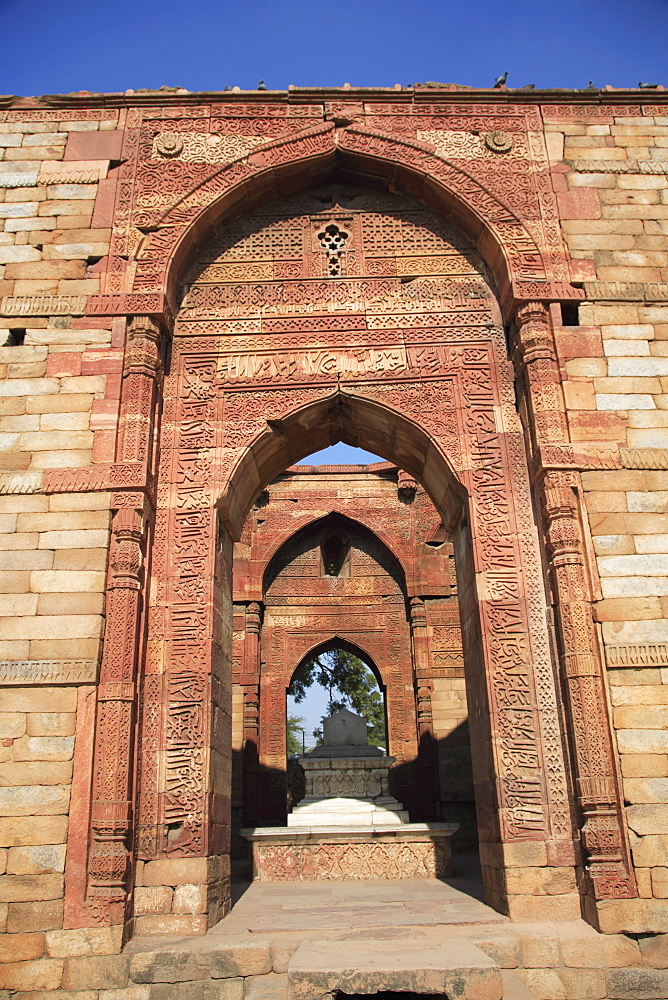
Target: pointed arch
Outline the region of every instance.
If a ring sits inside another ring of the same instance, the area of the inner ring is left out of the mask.
[[[550,261],[518,215],[457,162],[438,157],[432,145],[353,125],[341,129],[327,121],[292,136],[271,142],[224,166],[174,201],[138,246],[134,292],[163,291],[172,310],[176,307],[178,281],[203,240],[216,224],[254,210],[257,206],[323,183],[339,172],[349,181],[367,182],[370,177],[400,193],[423,202],[462,229],[480,252],[494,274],[502,302],[508,303],[514,298],[560,298],[580,295],[570,286],[551,281]]]
[[[360,659],[371,671],[379,684],[381,695],[385,693],[387,682],[380,668],[371,652],[364,647],[363,642],[354,642],[335,633],[330,639],[316,642],[313,646],[301,655],[297,663],[295,663],[287,680],[287,687],[289,688],[295,673],[305,661],[335,649],[343,649]]]

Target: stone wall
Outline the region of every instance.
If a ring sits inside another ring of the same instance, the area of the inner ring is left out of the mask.
[[[196,95],[0,101],[0,814],[0,928],[9,932],[1,957],[9,960],[2,987],[52,989],[60,985],[63,957],[119,950],[119,928],[78,929],[85,916],[71,908],[63,918],[63,869],[69,886],[83,895],[94,718],[91,710],[100,657],[112,490],[119,487],[117,424],[128,316],[156,315],[166,329],[171,321],[164,267],[185,216],[171,215],[165,232],[151,234],[148,254],[134,256],[157,211],[165,213],[200,182],[198,206],[219,195],[219,171],[251,150],[311,129],[296,173],[321,181],[317,156],[336,156],[325,140],[333,118],[394,135],[391,152],[419,149],[419,168],[436,183],[447,160],[481,178],[499,219],[499,197],[532,226],[555,269],[543,286],[524,275],[513,284],[518,300],[549,299],[575,467],[582,470],[581,513],[599,641],[604,654],[639,898],[599,901],[597,918],[605,930],[668,931],[668,744],[665,739],[668,680],[668,253],[668,106],[660,94],[644,106],[639,93],[572,100],[566,95],[463,95],[342,92],[261,97],[222,95],[205,106]],[[179,930],[203,928],[202,868],[187,858],[138,872],[138,913],[156,931],[161,906],[178,919]],[[456,724],[463,709],[455,677],[435,685],[434,719]],[[279,153],[253,152],[236,171],[251,179],[282,164]],[[197,151],[190,138],[222,123],[230,124],[225,143]],[[518,153],[502,164],[503,148],[492,137],[501,126],[511,130]],[[536,266],[524,231],[507,255]],[[340,143],[349,166],[361,141],[353,129]],[[577,322],[567,274],[584,291]],[[490,238],[487,263],[499,274],[500,249]],[[284,191],[272,175],[262,195],[267,202]],[[172,140],[176,132],[188,132],[187,157]],[[76,471],[93,467],[97,477],[84,486]],[[531,201],[534,182],[552,216]],[[73,766],[75,786],[68,832],[68,798]],[[454,200],[471,194],[453,179]],[[500,290],[501,306],[511,308],[508,287]],[[405,193],[430,200],[417,183]],[[143,121],[152,132],[149,144],[139,135]],[[364,162],[386,155],[381,143]],[[236,135],[239,119],[253,141]],[[476,208],[487,227],[486,200]],[[149,475],[140,488],[154,488]]]

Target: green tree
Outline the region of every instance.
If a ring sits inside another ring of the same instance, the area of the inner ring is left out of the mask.
[[[386,748],[385,716],[383,700],[373,673],[360,658],[345,650],[335,648],[304,661],[293,676],[288,692],[298,704],[306,697],[307,690],[317,683],[328,691],[328,711],[330,715],[344,708],[352,710],[367,719],[369,744]],[[319,743],[322,739],[322,729],[318,728],[312,733]]]
[[[287,755],[289,756],[302,753],[303,742],[302,739],[302,732],[304,721],[304,717],[287,714]]]

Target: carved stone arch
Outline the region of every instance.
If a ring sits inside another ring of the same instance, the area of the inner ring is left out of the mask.
[[[399,192],[423,202],[457,224],[469,236],[494,273],[501,301],[509,312],[513,303],[529,298],[551,299],[582,298],[582,292],[554,276],[551,262],[525,224],[512,209],[457,163],[438,156],[432,146],[353,125],[342,129],[326,122],[289,137],[275,140],[226,165],[176,199],[138,245],[134,292],[164,292],[173,311],[177,304],[177,283],[196,247],[221,218],[232,218],[259,205],[324,182],[336,171],[342,171],[347,179],[374,176]]]
[[[333,503],[328,512],[315,520],[311,520],[292,531],[286,529],[272,533],[272,539],[265,549],[261,550],[262,554],[257,561],[257,573],[262,575],[262,579],[258,580],[253,575],[249,579],[249,585],[254,591],[264,592],[264,581],[271,564],[283,547],[287,546],[299,535],[315,529],[317,525],[336,515],[353,526],[362,529],[378,539],[388,551],[400,572],[406,589],[406,573],[404,567],[404,559],[397,552],[398,540],[392,538],[377,525],[371,526],[361,511],[355,519],[339,505]]]
[[[342,648],[361,659],[372,672],[379,683],[381,690],[387,687],[387,679],[382,669],[382,664],[378,664],[378,659],[363,641],[352,641],[344,636],[335,633],[328,639],[316,641],[306,652],[301,652],[298,658],[293,660],[289,666],[288,685],[300,665],[307,659],[335,648]]]

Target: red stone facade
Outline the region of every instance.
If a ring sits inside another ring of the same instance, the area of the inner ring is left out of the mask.
[[[463,98],[455,92],[304,92],[280,95],[150,96],[0,109],[8,128],[70,121],[95,127],[71,130],[57,168],[45,154],[41,184],[95,186],[93,226],[110,231],[108,253],[88,255],[87,280],[35,288],[2,284],[4,326],[36,316],[60,319],[72,332],[108,331],[105,349],[52,353],[44,378],[106,376],[91,410],[92,449],[85,460],[45,464],[40,497],[101,496],[111,513],[103,646],[98,677],[92,653],[81,675],[66,877],[65,927],[131,927],[140,890],[185,878],[202,889],[204,902],[195,914],[167,916],[144,899],[136,928],[202,932],[229,908],[234,687],[246,777],[243,805],[249,820],[281,818],[283,802],[285,686],[303,656],[337,637],[372,660],[387,689],[391,752],[399,761],[399,794],[424,817],[441,810],[431,700],[435,683],[463,656],[480,850],[488,902],[517,917],[587,917],[595,924],[610,901],[638,899],[594,603],[601,598],[581,477],[623,469],[621,418],[574,405],[565,365],[572,359],[603,357],[595,329],[565,324],[602,276],[584,250],[569,252],[564,226],[592,214],[592,186],[567,186],[568,164],[553,155],[548,125],[596,127],[665,113],[666,105],[604,99],[591,103],[495,93]],[[284,470],[311,453],[339,440],[366,448],[391,463],[366,491]],[[330,524],[345,528],[361,573],[332,584],[315,571],[320,534]]]

